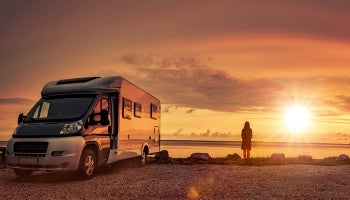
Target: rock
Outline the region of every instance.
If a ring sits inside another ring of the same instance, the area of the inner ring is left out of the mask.
[[[343,154],[339,155],[339,157],[337,159],[337,160],[342,161],[346,161],[350,159],[348,155],[344,154]]]
[[[169,154],[167,150],[163,150],[159,152],[155,155],[155,159],[158,161],[167,161],[169,158]]]
[[[5,148],[1,148],[0,151],[0,169],[6,168],[7,164],[6,166],[5,153],[6,149]]]
[[[284,161],[285,159],[285,155],[282,153],[273,153],[270,158],[271,161]]]
[[[194,159],[205,160],[209,160],[210,158],[209,154],[207,153],[194,153],[192,154],[191,154],[190,158]]]
[[[241,159],[241,156],[236,153],[232,154],[228,154],[226,158],[232,160],[236,160],[234,161],[239,160]]]
[[[312,156],[308,155],[299,155],[298,158],[298,160],[303,161],[312,161],[313,160]]]

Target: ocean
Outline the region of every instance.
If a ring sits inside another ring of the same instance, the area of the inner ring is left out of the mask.
[[[287,157],[297,157],[300,155],[309,155],[316,159],[320,159],[330,157],[337,157],[342,154],[346,154],[350,156],[350,144],[336,144],[314,143],[298,143],[276,142],[259,142],[253,141],[252,144],[251,157],[270,157],[274,153],[283,153]],[[216,158],[221,157],[225,157],[229,154],[237,153],[242,156],[242,150],[240,149],[241,141],[197,141],[189,140],[191,141],[171,140],[165,140],[161,142],[161,150],[166,150],[169,152],[169,156],[175,158],[185,158],[189,157],[193,153],[208,153],[211,157]]]

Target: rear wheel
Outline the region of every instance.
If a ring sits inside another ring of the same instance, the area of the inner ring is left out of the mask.
[[[147,152],[144,150],[142,153],[139,163],[140,167],[142,167],[146,166],[147,160]]]
[[[32,170],[18,169],[14,169],[15,174],[19,177],[23,178],[25,177],[29,177],[33,172]]]
[[[81,178],[84,179],[91,179],[93,176],[95,171],[96,165],[96,156],[94,151],[90,149],[85,149],[83,152],[80,160],[78,172]]]

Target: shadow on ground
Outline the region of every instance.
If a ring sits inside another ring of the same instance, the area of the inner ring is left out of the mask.
[[[23,183],[27,182],[34,183],[50,183],[67,182],[82,181],[82,180],[78,175],[76,172],[35,172],[29,177],[22,178],[15,176],[15,178],[11,180],[11,182],[18,183]],[[95,172],[94,177],[103,176],[107,174],[119,173],[120,171],[132,168],[136,168],[140,167],[136,164],[138,163],[136,159],[129,159],[127,160],[123,160],[109,165],[105,165],[97,168]],[[148,163],[149,164],[154,162],[151,159]]]

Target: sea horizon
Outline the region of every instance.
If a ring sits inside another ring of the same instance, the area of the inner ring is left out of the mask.
[[[312,145],[346,145],[350,146],[350,143],[341,143],[323,142],[304,142],[286,141],[256,141],[252,140],[252,143],[259,144],[257,143],[262,143],[269,144],[267,143],[276,144],[293,144]],[[162,140],[159,141],[163,142],[181,142],[179,141],[188,142],[197,142],[210,143],[214,142],[221,143],[237,143],[241,144],[242,141],[240,140],[212,140],[194,139],[166,139]]]

